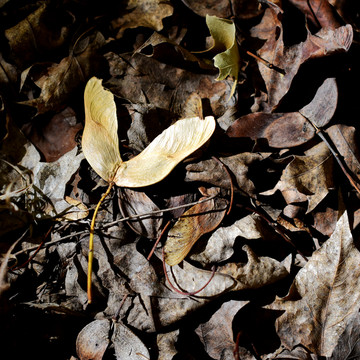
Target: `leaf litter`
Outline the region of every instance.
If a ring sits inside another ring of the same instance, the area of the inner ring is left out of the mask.
[[[10,0],[0,3],[3,36],[0,54],[0,115],[1,123],[0,184],[0,293],[3,352],[17,359],[34,356],[40,359],[290,359],[347,359],[359,357],[359,188],[359,158],[357,125],[358,29],[359,10],[348,1],[210,1],[130,1],[114,5],[84,1],[16,3]],[[91,282],[92,298],[88,298],[86,276],[92,256]]]

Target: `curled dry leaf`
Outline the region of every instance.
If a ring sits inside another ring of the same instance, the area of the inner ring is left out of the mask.
[[[315,135],[315,129],[311,124],[319,128],[328,124],[335,112],[337,105],[338,92],[335,78],[329,78],[324,81],[317,91],[312,101],[297,112],[283,113],[253,113],[245,115],[234,121],[232,125],[227,129],[226,134],[230,137],[248,137],[253,140],[257,140],[261,138],[267,139],[269,146],[276,148],[284,148],[298,146],[312,139]]]
[[[128,0],[124,14],[120,17],[112,21],[112,26],[119,29],[117,36],[117,38],[121,38],[125,30],[129,28],[136,28],[141,26],[150,28],[157,31],[162,30],[163,26],[162,22],[163,18],[173,15],[173,8],[170,1],[154,0],[142,1],[144,0]]]
[[[82,129],[82,125],[77,122],[76,115],[73,109],[67,107],[60,113],[55,115],[48,121],[41,123],[31,122],[22,127],[22,130],[29,139],[41,152],[44,157],[46,162],[50,162],[58,160],[63,155],[74,148],[77,145],[75,139],[77,133]]]
[[[339,124],[332,126],[325,131],[331,139],[337,150],[343,158],[349,170],[360,180],[360,154],[359,149],[357,145],[358,141],[356,130],[354,127]]]
[[[232,290],[234,291],[248,289],[256,289],[273,283],[286,277],[289,273],[285,265],[286,261],[282,263],[270,257],[259,257],[253,252],[249,246],[244,245],[243,250],[247,253],[248,261],[246,264],[236,263],[229,263],[218,268],[219,273],[228,275],[235,279],[237,283]]]
[[[277,68],[283,70],[283,72],[277,71],[266,66],[262,62],[258,62],[259,69],[265,83],[267,91],[268,99],[263,105],[267,112],[272,112],[279,104],[281,100],[289,90],[294,77],[303,63],[312,58],[323,57],[337,52],[348,51],[352,42],[353,36],[353,31],[351,25],[345,25],[334,30],[329,28],[322,29],[314,35],[309,32],[305,41],[288,47],[284,46],[283,35],[283,29],[279,14],[283,11],[275,5],[267,8],[260,24],[251,29],[251,36],[267,41],[258,52],[259,56],[269,62]]]
[[[294,156],[294,158],[287,166],[283,172],[280,180],[273,189],[262,193],[264,195],[270,195],[274,194],[276,190],[280,190],[285,199],[288,204],[299,202],[308,201],[308,206],[307,213],[311,212],[325,197],[329,193],[329,188],[333,186],[333,179],[332,175],[333,161],[331,153],[325,143],[320,143],[309,150],[305,152],[305,156]]]
[[[220,52],[214,58],[214,64],[219,70],[219,75],[217,80],[223,80],[230,76],[235,80],[229,97],[231,97],[235,91],[237,83],[240,64],[240,57],[236,39],[236,30],[234,22],[231,20],[219,18],[215,16],[206,15],[206,22],[209,29],[210,33],[214,40],[214,45],[208,50]]]
[[[310,21],[315,25],[321,27],[334,29],[340,27],[339,17],[335,10],[328,0],[313,0],[309,1],[295,0],[290,0],[290,2],[303,12]]]
[[[220,157],[221,162],[226,165],[236,179],[235,185],[251,196],[255,194],[256,190],[254,184],[248,176],[249,168],[253,165],[258,164],[272,154],[270,153],[255,153],[246,152],[227,157]],[[227,174],[221,165],[215,159],[210,159],[191,164],[186,166],[187,171],[185,181],[203,181],[224,188],[230,188],[231,184]]]
[[[283,298],[277,298],[273,304],[269,305],[270,309],[285,310],[284,314],[279,317],[276,322],[277,332],[283,344],[290,350],[297,345],[301,344],[317,355],[329,357],[331,356],[341,335],[345,330],[353,315],[358,312],[360,297],[360,269],[358,265],[360,260],[360,254],[354,244],[352,235],[349,226],[348,216],[345,211],[338,220],[334,234],[324,243],[320,249],[314,252],[311,258],[299,272],[294,281],[287,296]]]
[[[216,123],[214,117],[207,117],[203,120],[196,118],[191,118],[179,120],[155,138],[140,154],[124,163],[121,158],[118,145],[116,107],[112,93],[102,87],[101,80],[92,77],[87,84],[84,95],[85,105],[85,127],[82,141],[83,151],[86,158],[95,171],[105,180],[124,187],[143,187],[159,182],[169,174],[176,165],[208,141],[215,129]]]
[[[232,326],[234,318],[238,311],[248,303],[248,301],[243,301],[231,300],[222,304],[219,310],[217,310],[207,322],[198,326],[195,331],[199,337],[205,348],[205,350],[212,359],[223,359],[222,356],[226,349],[230,350],[232,354],[235,347],[234,336]]]
[[[227,200],[219,198],[214,198],[214,199],[195,205],[185,212],[182,216],[169,231],[164,248],[165,257],[165,261],[168,265],[173,266],[179,264],[187,255],[198,239],[203,235],[215,229],[220,224],[224,217],[227,209]]]
[[[141,214],[150,214],[149,216],[138,219],[127,221],[128,225],[137,233],[147,238],[152,239],[156,238],[159,236],[163,220],[163,213],[158,211],[160,210],[156,204],[143,192],[134,190],[132,189],[124,188],[119,190],[119,206],[123,216],[126,217]],[[157,211],[157,214],[151,215],[152,211]]]

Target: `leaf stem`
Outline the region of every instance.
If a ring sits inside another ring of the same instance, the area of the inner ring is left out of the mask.
[[[94,236],[95,222],[98,211],[102,203],[107,196],[110,192],[114,184],[115,183],[111,182],[105,193],[103,195],[99,201],[94,211],[94,212],[91,223],[90,230],[89,242],[88,261],[87,287],[87,290],[88,304],[91,304],[92,300],[92,267],[93,263],[94,241]]]

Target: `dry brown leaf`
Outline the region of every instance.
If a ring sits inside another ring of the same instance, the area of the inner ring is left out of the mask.
[[[326,130],[327,135],[328,134],[336,148],[336,149],[343,158],[349,170],[360,180],[360,154],[359,149],[357,145],[358,141],[356,130],[354,127],[341,124],[337,124],[332,126]]]
[[[99,61],[97,53],[98,49],[105,44],[105,40],[103,36],[100,32],[96,33],[79,41],[76,45],[76,47],[68,57],[63,58],[59,64],[54,64],[50,67],[45,75],[35,81],[37,85],[42,89],[39,97],[34,99],[21,102],[21,104],[32,106],[37,108],[37,114],[42,114],[48,111],[58,111],[65,107],[65,103],[79,86],[90,76],[91,72],[96,70],[99,66]]]
[[[226,134],[231,138],[243,138],[248,137],[253,140],[257,140],[261,138],[267,139],[269,146],[276,148],[284,148],[298,146],[308,141],[314,137],[315,133],[314,129],[304,116],[297,112],[287,113],[264,113],[253,113],[243,116],[238,119],[227,129]]]
[[[167,176],[176,165],[208,141],[215,129],[216,123],[214,117],[207,117],[203,120],[196,118],[191,118],[179,120],[164,131],[153,140],[140,154],[125,162],[121,160],[118,144],[116,107],[112,93],[102,87],[101,80],[92,77],[87,84],[84,96],[86,121],[82,141],[84,155],[94,170],[107,182],[114,182],[117,186],[128,187],[142,187],[157,183]]]
[[[119,188],[119,206],[123,216],[126,217],[141,214],[150,214],[146,217],[139,218],[132,221],[132,220],[127,221],[127,223],[134,231],[143,236],[150,239],[153,239],[158,237],[160,233],[163,220],[163,213],[159,211],[159,207],[143,192],[125,188]],[[155,215],[150,215],[154,211],[158,212]]]
[[[58,160],[63,155],[74,148],[77,144],[75,140],[76,134],[83,128],[82,124],[78,123],[76,117],[74,110],[67,106],[61,113],[55,115],[47,121],[39,123],[33,122],[26,124],[21,128],[23,132],[42,154],[46,162],[52,162]]]
[[[302,64],[309,59],[326,56],[335,52],[348,51],[352,42],[353,36],[353,31],[350,25],[343,26],[334,30],[329,28],[321,30],[313,36],[309,31],[307,37],[304,42],[288,47],[284,46],[282,24],[279,17],[283,10],[274,5],[267,9],[260,24],[251,29],[251,36],[267,41],[258,52],[258,55],[276,67],[283,70],[283,73],[272,68],[265,66],[262,62],[258,62],[259,69],[266,86],[268,98],[267,103],[263,104],[266,112],[272,112],[279,104],[281,100],[288,91],[291,85],[293,79]]]
[[[282,263],[270,257],[259,257],[253,252],[249,246],[245,245],[244,244],[243,249],[246,253],[249,261],[245,264],[237,263],[229,263],[217,269],[219,273],[228,275],[236,280],[236,284],[231,291],[235,291],[247,289],[256,289],[273,283],[289,275],[289,273],[285,265],[286,261]]]
[[[110,322],[107,320],[95,320],[84,327],[80,332],[77,337],[76,342],[76,350],[77,354],[81,360],[101,360],[110,342],[109,340]]]
[[[198,239],[203,235],[213,230],[220,224],[224,217],[227,209],[227,200],[219,198],[214,198],[214,199],[195,205],[185,212],[182,216],[169,231],[164,248],[165,261],[168,265],[173,266],[179,264],[187,255]]]
[[[344,212],[339,219],[335,230],[331,237],[325,242],[319,250],[315,251],[305,267],[299,271],[287,296],[283,298],[278,298],[268,308],[286,311],[276,320],[277,332],[283,344],[290,350],[297,345],[301,344],[317,355],[331,357],[341,335],[345,330],[353,315],[358,312],[360,297],[360,253],[354,245],[349,225],[347,212]]]
[[[250,166],[257,164],[271,155],[270,153],[255,153],[245,152],[239,154],[227,157],[221,157],[219,158],[228,168],[234,176],[236,180],[235,185],[250,195],[254,195],[256,191],[255,187],[248,175],[249,169]],[[185,180],[188,181],[200,181],[207,182],[213,185],[229,189],[231,185],[228,175],[222,166],[215,159],[212,159],[190,164],[186,166],[187,173]]]
[[[330,4],[328,0],[313,0],[309,1],[295,0],[290,0],[290,2],[302,11],[311,22],[315,25],[319,27],[330,28],[334,29],[339,27],[341,25],[339,17],[335,10]]]
[[[235,347],[234,335],[233,332],[232,325],[234,318],[238,311],[248,303],[248,301],[243,301],[231,300],[222,304],[219,310],[216,311],[207,322],[198,326],[195,331],[199,337],[204,346],[205,350],[212,359],[223,359],[224,353],[229,350],[232,354]]]
[[[46,3],[41,3],[38,9],[14,26],[4,31],[11,48],[13,58],[18,64],[21,67],[34,61],[38,56],[55,49],[63,45],[70,33],[70,26],[73,21],[73,17],[61,8],[56,8]]]
[[[259,230],[256,215],[249,215],[236,221],[231,226],[222,226],[215,230],[208,240],[205,249],[201,252],[197,254],[195,253],[190,256],[191,259],[201,263],[203,266],[210,264],[223,262],[230,258],[234,253],[234,245],[236,238],[240,237],[246,239],[259,239],[263,237]]]
[[[141,26],[150,28],[159,32],[163,27],[162,20],[166,17],[173,15],[173,8],[170,1],[153,0],[131,0],[127,1],[126,12],[120,17],[112,21],[112,25],[115,29],[119,29],[117,36],[117,38],[121,38],[125,30],[129,28],[136,28]]]
[[[228,107],[235,104],[235,98],[228,100],[231,89],[231,81],[216,81],[216,75],[203,74],[198,72],[193,72],[180,68],[176,66],[161,62],[153,58],[137,53],[132,56],[124,55],[120,56],[110,52],[106,57],[111,58],[110,69],[113,78],[108,80],[106,84],[115,95],[128,100],[132,103],[146,105],[150,104],[155,108],[164,109],[180,116],[182,112],[183,105],[192,92],[196,92],[201,98],[210,102],[211,112],[216,117],[221,116]]]
[[[140,355],[149,358],[149,354],[148,350],[141,340],[127,327],[120,322],[111,323],[110,320],[95,320],[83,328],[78,335],[76,342],[76,350],[80,360],[102,360],[106,350],[110,344],[114,346],[116,360],[126,359],[131,360],[138,360]]]
[[[333,185],[333,178],[332,174],[333,162],[332,156],[328,148],[325,143],[320,143],[309,150],[305,152],[305,156],[294,156],[294,158],[284,170],[279,181],[273,190],[263,192],[264,195],[272,195],[276,190],[280,190],[285,199],[288,204],[299,202],[308,201],[307,213],[311,212],[326,196]]]

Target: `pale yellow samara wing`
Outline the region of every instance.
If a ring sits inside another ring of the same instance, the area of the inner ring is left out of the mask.
[[[82,141],[82,146],[85,157],[94,170],[105,180],[109,182],[115,182],[116,185],[124,187],[143,187],[159,182],[169,174],[176,165],[207,142],[215,130],[216,123],[213,117],[207,117],[203,120],[197,117],[179,120],[154,139],[140,154],[128,161],[123,162],[120,155],[117,131],[118,126],[114,98],[112,93],[102,87],[101,80],[92,77],[86,86],[84,95],[85,107],[85,126]]]
[[[128,187],[142,187],[157,183],[167,176],[179,162],[183,160],[207,142],[215,130],[216,123],[214,117],[210,116],[203,120],[197,117],[179,120],[164,131],[159,135],[137,156],[121,164],[116,173],[114,180],[117,186]]]
[[[82,147],[85,157],[95,172],[105,180],[109,182],[113,181],[117,169],[122,162],[120,155],[119,148],[118,133],[117,135],[118,124],[116,112],[116,107],[113,94],[109,91],[104,89],[101,80],[94,77],[87,82],[84,95],[85,115],[85,126],[82,139]]]

